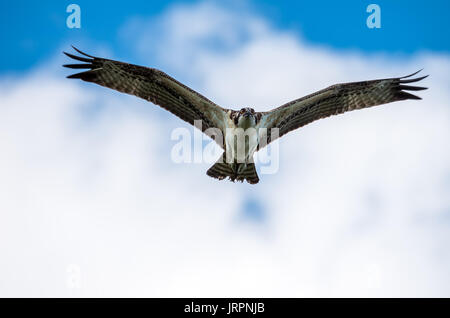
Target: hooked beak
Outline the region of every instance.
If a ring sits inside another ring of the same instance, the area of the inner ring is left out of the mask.
[[[244,117],[247,118],[251,116],[253,114],[251,112],[247,111],[246,113],[245,111]]]

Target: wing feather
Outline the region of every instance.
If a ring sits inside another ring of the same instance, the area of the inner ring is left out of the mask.
[[[325,89],[312,94],[290,102],[268,112],[261,113],[260,127],[271,129],[275,128],[279,129],[278,138],[293,130],[301,127],[316,120],[350,111],[407,99],[421,99],[421,98],[406,91],[418,91],[426,89],[426,87],[403,85],[420,81],[428,77],[409,78],[421,71],[403,77],[338,84],[329,87]],[[270,139],[271,134],[267,134],[269,139],[267,144],[274,140]]]
[[[224,123],[226,122],[226,110],[220,107],[197,92],[184,85],[163,72],[159,70],[92,56],[85,53],[74,47],[77,52],[85,57],[79,56],[64,52],[68,57],[84,63],[78,64],[66,64],[62,66],[73,69],[88,69],[85,71],[71,75],[67,78],[79,79],[106,87],[125,93],[137,96],[158,105],[174,114],[183,120],[193,125],[195,120],[202,120],[202,132],[209,128],[218,128],[225,131]]]

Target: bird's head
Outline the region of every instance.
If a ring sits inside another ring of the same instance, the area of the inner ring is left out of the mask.
[[[257,121],[257,117],[256,113],[254,109],[249,107],[245,107],[240,110],[240,111],[236,112],[234,117],[235,123],[238,127],[246,128],[250,126],[254,126],[255,125]]]

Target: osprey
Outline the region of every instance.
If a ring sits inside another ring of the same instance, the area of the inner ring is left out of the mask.
[[[232,181],[246,181],[255,185],[259,180],[253,160],[254,153],[274,140],[293,130],[319,119],[353,110],[360,109],[402,100],[421,98],[408,92],[427,89],[423,87],[404,85],[422,80],[428,76],[413,78],[419,71],[403,77],[337,84],[293,101],[267,112],[257,112],[252,108],[248,107],[236,110],[222,108],[203,96],[159,70],[88,55],[73,47],[82,57],[64,52],[68,57],[85,63],[79,64],[67,64],[62,66],[74,69],[89,69],[80,73],[73,74],[67,77],[94,83],[125,93],[137,96],[162,107],[187,122],[200,128],[204,133],[211,135],[210,130],[215,129],[223,138],[213,138],[224,150],[223,156],[207,171],[207,175],[220,180],[228,178]],[[240,141],[236,138],[238,130],[243,130],[246,136]],[[248,130],[265,131],[264,139],[260,133],[246,134]]]

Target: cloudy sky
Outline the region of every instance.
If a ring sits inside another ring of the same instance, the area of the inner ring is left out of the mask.
[[[418,1],[381,1],[381,30],[366,27],[368,1],[305,3],[257,1],[205,2],[129,1],[123,4],[81,1],[81,30],[66,27],[68,1],[48,1],[43,3],[0,3],[2,49],[0,64],[0,296],[84,296],[215,297],[450,296],[450,40],[445,35],[450,26],[445,14],[450,10],[448,1],[434,1],[432,7]],[[226,108],[250,106],[263,111],[336,83],[406,75],[422,68],[431,76],[422,83],[431,89],[419,93],[423,100],[401,102],[349,113],[315,122],[282,138],[279,144],[279,169],[276,174],[260,175],[261,182],[255,186],[214,180],[205,174],[209,164],[178,164],[171,161],[172,131],[181,127],[193,130],[185,122],[144,101],[90,84],[64,79],[71,71],[60,67],[69,60],[60,53],[71,50],[71,43],[90,54],[160,68]]]

